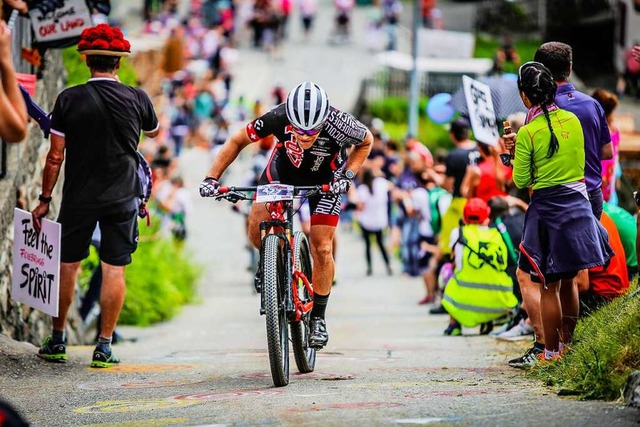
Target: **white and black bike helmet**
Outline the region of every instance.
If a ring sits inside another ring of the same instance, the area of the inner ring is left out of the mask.
[[[305,130],[310,130],[320,127],[326,119],[329,113],[330,105],[328,97],[325,91],[317,85],[309,81],[305,81],[294,88],[288,95],[286,101],[286,114],[290,122],[294,127]]]

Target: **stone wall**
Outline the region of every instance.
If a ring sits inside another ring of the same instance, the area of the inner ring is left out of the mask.
[[[0,332],[16,340],[27,341],[37,344],[51,331],[51,317],[15,301],[11,297],[12,254],[13,246],[13,216],[16,205],[28,211],[35,207],[41,188],[42,172],[49,143],[36,123],[32,121],[27,138],[19,144],[7,144],[7,166],[6,175],[0,181]],[[65,72],[59,51],[49,50],[45,58],[46,67],[42,78],[37,83],[35,100],[46,111],[51,111],[57,95],[64,87]],[[51,206],[50,219],[56,219],[62,184],[60,179],[55,191]],[[71,321],[72,327],[68,328],[71,343],[77,340],[76,328],[72,326],[79,323],[73,317]]]

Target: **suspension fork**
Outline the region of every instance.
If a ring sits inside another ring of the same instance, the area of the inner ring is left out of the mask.
[[[270,234],[276,235],[282,241],[284,256],[284,277],[281,278],[283,282],[283,288],[282,290],[284,299],[283,303],[285,311],[289,313],[294,311],[291,288],[293,269],[292,259],[293,259],[292,247],[290,243],[292,233],[291,225],[288,221],[276,220],[263,221],[260,225],[261,241],[264,242],[265,237]],[[260,315],[266,314],[265,307],[265,301],[264,282],[261,291],[261,296]],[[261,244],[260,251],[259,270],[259,274],[262,275],[262,267],[264,259],[264,244]],[[285,232],[268,232],[272,229],[279,229]]]

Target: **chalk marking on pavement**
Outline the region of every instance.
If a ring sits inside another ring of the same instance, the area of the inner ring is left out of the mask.
[[[160,364],[127,364],[123,365],[115,365],[107,369],[102,369],[98,370],[90,368],[86,368],[91,372],[104,373],[133,373],[156,372],[180,370],[193,369],[196,365],[182,365]]]
[[[86,390],[101,390],[125,388],[125,389],[142,388],[155,388],[177,386],[181,386],[202,384],[212,380],[220,378],[220,376],[214,375],[205,380],[192,381],[184,379],[175,379],[153,380],[142,382],[114,383],[110,384],[100,383],[82,383],[77,386],[79,389]]]
[[[356,410],[369,408],[388,407],[397,407],[404,406],[403,404],[392,402],[375,402],[361,402],[343,403],[324,405],[307,405],[304,407],[292,409],[292,411],[297,412],[306,412],[310,411],[314,412],[332,410]]]
[[[83,425],[80,427],[154,427],[160,425],[172,425],[185,424],[190,420],[187,418],[155,418],[153,419],[147,419],[132,421],[125,421],[121,422],[109,423],[89,424]]]
[[[351,380],[356,378],[356,375],[353,373],[343,373],[321,372],[301,373],[297,372],[297,373],[290,374],[298,379],[308,379],[328,381]],[[237,378],[248,379],[254,379],[271,378],[271,374],[264,372],[257,373],[253,373],[241,374],[236,376]]]
[[[388,367],[372,368],[369,370],[377,372],[381,371],[388,372],[403,372],[407,371],[412,372],[417,372],[436,373],[440,372],[445,373],[467,373],[490,374],[510,373],[511,371],[501,368],[496,368],[490,367],[486,368],[464,367],[453,367],[443,366],[441,367],[418,367],[414,368],[410,367]]]
[[[453,422],[453,423],[461,421],[459,418],[445,418],[430,417],[426,418],[401,419],[393,420],[397,424],[409,424],[416,425],[414,424],[423,425],[432,424],[439,423],[437,424],[445,423],[449,423]]]
[[[110,401],[100,401],[93,405],[74,409],[74,412],[82,414],[95,413],[113,413],[142,411],[168,409],[196,405],[208,401],[216,401],[248,396],[264,396],[281,394],[284,392],[277,390],[240,390],[236,391],[232,391],[186,394],[161,398],[137,399],[129,399]]]
[[[408,393],[403,396],[406,398],[425,399],[429,399],[443,397],[468,397],[473,396],[500,395],[511,394],[513,390],[472,390],[464,389],[462,390],[438,391],[428,391]]]

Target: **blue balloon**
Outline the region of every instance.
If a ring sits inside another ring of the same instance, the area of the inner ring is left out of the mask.
[[[426,113],[429,119],[438,124],[445,124],[451,122],[455,114],[455,108],[450,103],[452,97],[451,94],[445,93],[439,93],[430,98],[426,107]]]

